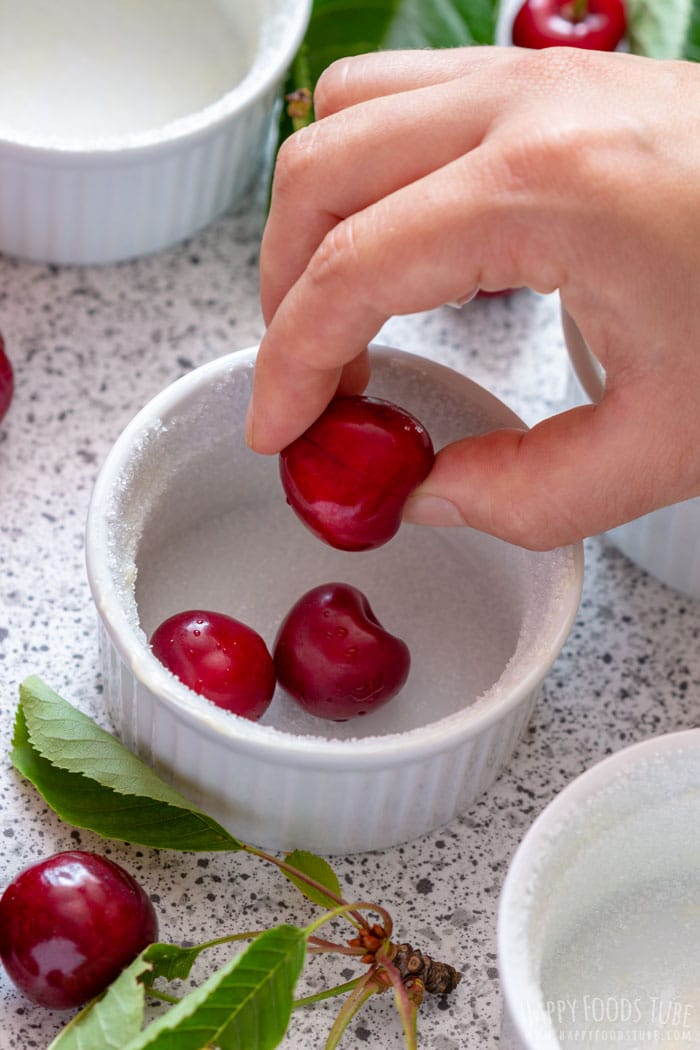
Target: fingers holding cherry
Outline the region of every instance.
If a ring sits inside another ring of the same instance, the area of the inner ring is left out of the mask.
[[[145,891],[128,872],[108,858],[86,851],[72,850],[55,854],[22,870],[6,888],[0,900],[0,956],[10,980],[29,998],[46,1007],[62,1010],[80,1006],[101,993],[142,950],[158,938],[158,922],[154,908]]]

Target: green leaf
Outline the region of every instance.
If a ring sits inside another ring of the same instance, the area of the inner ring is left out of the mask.
[[[144,1022],[145,990],[139,978],[150,968],[146,959],[147,949],[116,979],[100,999],[90,1004],[77,1014],[50,1045],[49,1050],[122,1050],[125,1042],[139,1035]]]
[[[394,13],[382,46],[386,48],[398,48],[447,47],[477,44],[490,44],[494,42],[498,9],[498,0],[413,0],[392,3]]]
[[[285,875],[297,888],[308,899],[326,909],[333,909],[338,903],[337,898],[342,896],[338,878],[328,862],[322,858],[304,850],[296,850],[285,857],[286,863],[315,881],[335,895],[334,897],[327,896],[321,890],[307,884],[304,880],[285,870],[281,869]]]
[[[260,932],[249,932],[215,939],[191,946],[186,947],[167,943],[156,943],[148,947],[144,953],[144,958],[150,963],[152,968],[150,972],[143,977],[144,982],[150,986],[159,978],[163,978],[169,981],[186,979],[190,974],[192,968],[199,955],[206,950],[226,943],[230,944],[235,941],[250,940],[258,936]]]
[[[144,982],[150,986],[159,978],[163,978],[169,981],[176,980],[185,980],[190,974],[192,967],[200,954],[210,946],[208,942],[184,948],[175,944],[157,943],[150,946],[145,950],[145,957],[152,966],[151,972],[145,975]]]
[[[495,35],[498,0],[315,0],[311,19],[305,40],[311,74],[315,81],[326,66],[337,58],[376,50],[430,47],[434,48],[493,43]]]
[[[627,0],[628,32],[630,48],[634,53],[660,59],[677,59],[687,54],[689,43],[689,28],[692,8],[697,6],[697,0]]]
[[[247,950],[232,960],[149,1025],[141,1034],[121,1043],[121,1050],[200,1050],[210,1042],[224,1050],[271,1050],[279,1044],[287,1029],[292,1009],[294,988],[305,960],[306,932],[293,926],[280,926],[262,933]]]
[[[361,53],[391,49],[437,48],[494,43],[499,0],[315,0],[307,32],[285,87],[287,95],[306,87],[311,93],[322,71],[336,59]],[[280,143],[292,130],[292,123],[283,108],[279,139]]]
[[[155,848],[200,851],[230,851],[242,849],[244,845],[214,820],[165,783],[155,772],[91,719],[67,703],[36,676],[22,682],[10,757],[13,764],[37,789],[59,817],[75,826],[91,830],[99,835]]]
[[[686,27],[686,33],[682,57],[694,61],[700,61],[700,0],[688,0],[689,12]]]

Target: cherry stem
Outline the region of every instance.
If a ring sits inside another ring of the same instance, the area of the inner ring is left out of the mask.
[[[310,951],[315,953],[330,952],[352,956],[360,956],[365,954],[365,949],[361,947],[354,947],[347,945],[338,944],[318,937],[311,936],[307,939],[311,946]]]
[[[561,11],[562,15],[570,21],[574,23],[582,21],[588,13],[588,0],[570,0],[570,2],[563,5]]]
[[[233,942],[244,940],[251,940],[256,938],[266,931],[264,930],[255,930],[253,931],[247,931],[235,934],[227,935],[198,944],[196,948],[203,950]]]
[[[146,989],[147,996],[172,1005],[178,1004],[182,999],[157,989],[149,985]]]
[[[310,876],[281,859],[267,853],[252,846],[245,844],[242,849],[274,865],[287,874],[302,882],[310,888],[315,890],[339,906],[341,915],[348,907],[347,902],[340,896]],[[358,911],[351,910],[345,916],[357,927],[369,929],[369,925],[364,917]],[[392,924],[387,912],[377,906],[371,906],[376,908],[377,912],[382,912]]]
[[[362,901],[351,903],[344,902],[337,907],[326,912],[305,928],[309,937],[321,926],[337,917],[351,915],[358,916],[366,929],[370,929],[366,919],[360,914],[360,910],[371,911],[379,915],[382,919],[387,941],[391,935],[393,925],[391,917],[385,909],[375,903]]]
[[[417,1050],[417,1022],[418,1002],[409,996],[406,986],[399,971],[384,951],[380,950],[376,953],[376,963],[385,972],[393,987],[397,1010],[401,1019],[407,1050]]]
[[[340,1040],[348,1025],[364,1004],[371,996],[382,990],[381,986],[376,980],[376,974],[374,968],[370,968],[358,981],[353,991],[341,1008],[336,1017],[325,1044],[324,1050],[337,1050]]]
[[[326,989],[314,994],[295,1000],[293,1003],[293,1009],[301,1008],[354,990],[360,982],[364,980],[365,974],[339,985]]]

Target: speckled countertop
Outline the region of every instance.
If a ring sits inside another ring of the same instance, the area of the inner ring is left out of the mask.
[[[258,305],[257,254],[262,214],[253,202],[189,242],[157,256],[104,268],[60,268],[0,258],[0,323],[17,376],[16,396],[0,431],[0,748],[7,755],[19,682],[33,672],[103,724],[96,650],[96,627],[83,561],[83,531],[90,491],[103,458],[125,424],[152,395],[186,371],[228,351],[257,342],[263,328]],[[459,967],[465,978],[450,999],[425,1001],[420,1027],[423,1050],[491,1050],[498,1045],[500,1006],[495,934],[498,895],[513,851],[536,815],[566,783],[602,757],[634,741],[698,724],[700,677],[700,606],[651,579],[600,538],[588,540],[584,593],[575,627],[546,684],[529,728],[509,767],[486,797],[453,823],[405,847],[332,861],[352,897],[381,901],[393,913],[400,936]],[[478,301],[459,311],[446,307],[429,314],[393,319],[382,334],[384,341],[450,364],[490,388],[531,424],[564,402],[568,373],[556,299],[522,291],[509,298]],[[312,912],[291,886],[251,858],[166,854],[107,844],[109,853],[139,877],[158,904],[163,939],[203,939],[231,930],[302,920]],[[102,841],[62,824],[0,756],[1,835],[0,885],[29,862],[73,845],[105,850]],[[0,1046],[5,1050],[45,1047],[68,1018],[28,1004],[0,974]],[[348,1048],[402,1046],[399,1022],[388,999],[373,1001],[353,1024],[342,1045]],[[332,1003],[296,1013],[284,1045],[309,1050],[322,1047],[336,1007]],[[320,965],[310,963],[311,984],[321,981]]]

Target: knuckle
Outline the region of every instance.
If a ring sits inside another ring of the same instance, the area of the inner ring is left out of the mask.
[[[528,518],[518,515],[509,522],[510,528],[505,538],[513,544],[532,551],[543,552],[550,551],[571,541],[566,533],[554,528],[545,520]]]
[[[318,138],[316,125],[312,124],[297,131],[283,142],[278,151],[275,163],[274,180],[274,194],[284,196],[299,194],[300,185],[305,184],[315,169],[318,150]]]
[[[308,270],[309,277],[316,286],[328,287],[347,279],[350,271],[357,270],[356,263],[357,254],[354,217],[350,216],[335,225],[321,243],[311,259]]]
[[[601,53],[588,49],[556,46],[544,49],[526,49],[519,53],[519,60],[513,68],[515,75],[519,80],[520,89],[527,92],[527,98],[535,95],[544,100],[553,94],[566,97],[579,85],[585,87],[592,77],[596,77],[601,61]]]
[[[515,501],[506,502],[505,506],[499,507],[499,513],[493,517],[490,523],[489,531],[509,543],[533,551],[547,551],[561,545],[562,539],[567,533],[566,527],[563,527],[547,513],[547,509],[534,504],[532,500],[525,499],[521,502]]]
[[[508,194],[517,194],[524,191],[531,193],[544,186],[548,188],[561,177],[561,162],[568,167],[570,163],[569,152],[572,144],[567,145],[568,135],[561,129],[539,123],[532,125],[515,140],[508,139],[494,156],[494,169],[492,173],[495,183]]]
[[[506,119],[501,122],[494,138],[499,148],[494,155],[499,164],[502,176],[519,184],[525,181],[530,185],[537,178],[550,181],[560,173],[573,174],[579,166],[581,151],[598,142],[598,133],[586,123],[582,131],[581,109],[596,103],[600,98],[598,84],[590,85],[591,70],[584,65],[592,56],[575,54],[582,49],[554,48],[527,51],[509,72],[509,95],[518,101],[508,108]]]

